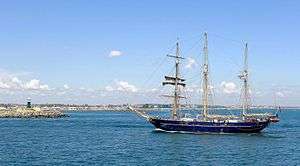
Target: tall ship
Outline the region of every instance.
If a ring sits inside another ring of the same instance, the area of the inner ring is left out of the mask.
[[[156,127],[156,129],[166,131],[196,133],[207,132],[228,133],[256,133],[261,131],[267,127],[270,123],[280,121],[277,115],[265,113],[250,114],[250,98],[248,78],[248,44],[245,45],[244,60],[244,67],[239,77],[242,81],[243,86],[241,94],[242,98],[242,111],[240,115],[225,115],[215,114],[211,112],[211,106],[209,101],[212,93],[209,78],[210,67],[208,61],[208,41],[207,33],[204,34],[203,61],[202,70],[202,111],[196,116],[192,118],[183,116],[180,112],[181,107],[180,102],[186,96],[182,96],[182,89],[186,86],[185,79],[180,76],[180,61],[185,58],[180,56],[179,49],[179,42],[176,43],[176,55],[166,55],[175,60],[175,73],[171,76],[165,76],[165,81],[161,84],[165,86],[169,85],[174,87],[172,95],[165,95],[165,97],[172,98],[173,103],[170,118],[164,118],[151,116],[142,111],[129,106],[128,108],[144,118]]]

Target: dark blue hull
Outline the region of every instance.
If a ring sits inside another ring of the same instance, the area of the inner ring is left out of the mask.
[[[166,131],[187,132],[197,133],[200,132],[210,132],[237,133],[257,133],[261,131],[269,125],[270,121],[256,122],[215,122],[193,121],[184,121],[176,120],[162,119],[150,118],[149,121],[158,129],[160,129]]]

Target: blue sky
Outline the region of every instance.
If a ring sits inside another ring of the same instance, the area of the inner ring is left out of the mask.
[[[182,65],[182,74],[188,78],[192,78],[188,85],[195,89],[190,91],[193,103],[197,103],[201,94],[196,93],[197,87],[200,83],[200,67],[202,62],[201,53],[203,45],[202,36],[206,30],[209,35],[209,52],[212,74],[213,86],[216,92],[215,103],[224,104],[238,104],[238,92],[240,85],[237,76],[242,66],[243,42],[249,42],[249,61],[251,72],[251,83],[254,104],[274,104],[274,98],[272,94],[277,94],[278,101],[283,105],[300,105],[300,87],[298,74],[300,63],[299,32],[300,2],[296,1],[179,1],[54,1],[32,1],[0,1],[0,56],[1,60],[0,73],[0,102],[22,102],[28,97],[39,103],[87,103],[91,104],[118,103],[160,102],[161,98],[153,97],[161,92],[159,86],[164,74],[169,73],[172,68],[172,60],[164,58],[166,54],[174,52],[173,47],[178,37],[180,42],[182,55],[187,58]],[[191,59],[195,62],[191,67],[185,68]],[[110,56],[111,53],[120,56]]]

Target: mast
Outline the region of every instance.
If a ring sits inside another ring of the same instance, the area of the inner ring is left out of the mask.
[[[246,115],[248,110],[249,110],[250,106],[250,95],[249,90],[248,73],[248,43],[245,44],[244,57],[244,67],[242,72],[239,76],[239,77],[242,81],[243,85],[241,94],[242,96],[242,107],[243,111],[242,112],[243,116]]]
[[[179,86],[181,86],[185,87],[186,84],[182,82],[186,81],[180,77],[179,67],[180,63],[180,59],[185,59],[179,56],[179,44],[177,41],[176,46],[176,54],[175,56],[171,55],[166,55],[169,57],[175,58],[175,76],[165,76],[165,80],[167,80],[163,82],[163,85],[173,85],[174,87],[174,94],[172,95],[164,95],[165,97],[169,97],[173,98],[173,106],[171,114],[172,119],[178,119],[179,117],[179,113],[178,113],[180,105],[179,102],[180,98],[185,98],[181,96],[180,95],[180,90]]]
[[[203,83],[202,87],[203,93],[202,99],[203,107],[203,116],[204,118],[208,116],[208,108],[209,104],[208,100],[209,96],[209,85],[208,76],[209,72],[208,57],[208,43],[207,34],[205,31],[204,38],[205,38],[203,51],[204,53],[203,70],[202,75],[203,73]]]

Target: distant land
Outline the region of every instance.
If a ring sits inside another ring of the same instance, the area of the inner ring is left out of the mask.
[[[81,104],[33,104],[33,107],[37,107],[45,109],[57,110],[64,111],[127,111],[126,107],[129,105],[125,104],[101,104],[97,105]],[[147,110],[160,109],[171,108],[172,104],[133,104],[132,107]],[[26,105],[24,104],[0,104],[0,110],[3,109],[21,107],[26,107]],[[236,105],[225,106],[221,105],[215,105],[214,108],[217,109],[241,109],[241,107]],[[197,109],[202,108],[202,105],[195,104],[192,104],[188,105],[182,105],[181,107],[184,109]],[[276,108],[274,106],[264,105],[258,105],[256,106],[252,106],[253,109],[272,109]],[[281,109],[300,109],[300,106],[281,106]]]

